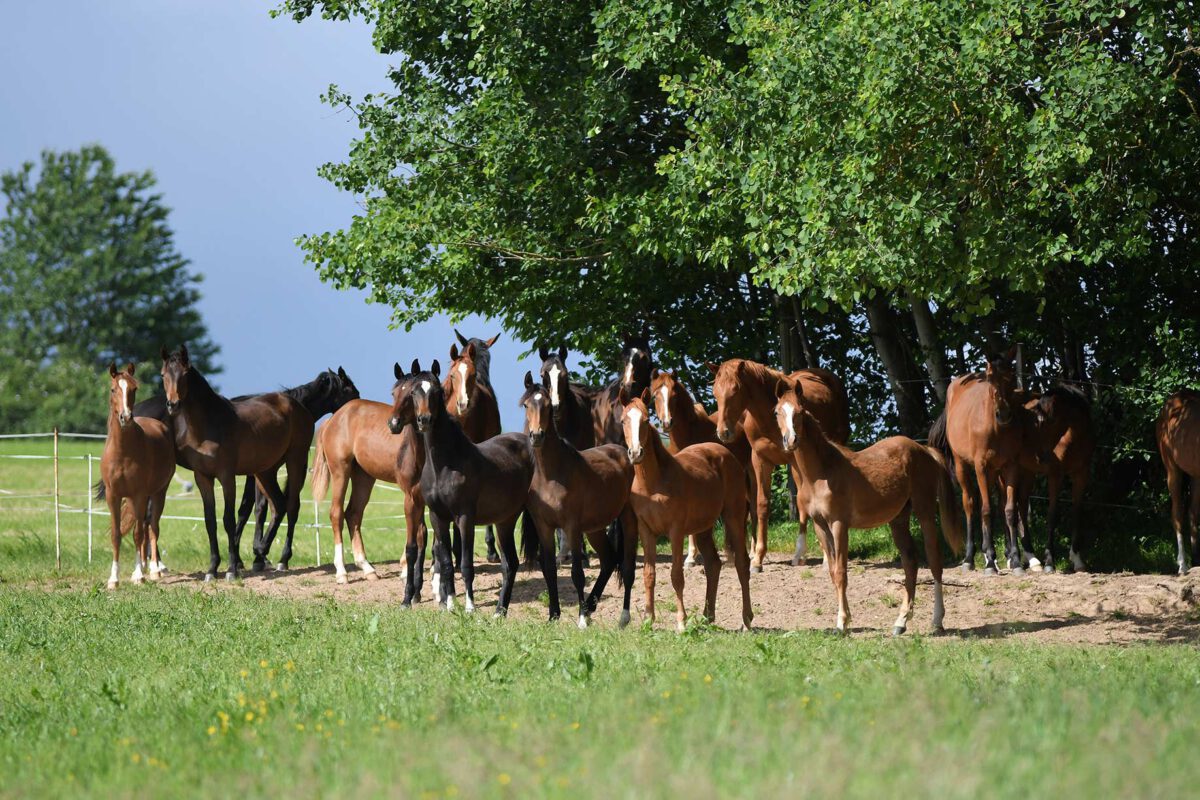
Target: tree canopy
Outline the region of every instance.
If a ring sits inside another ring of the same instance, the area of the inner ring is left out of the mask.
[[[188,269],[189,262],[176,250],[167,214],[151,172],[118,172],[111,156],[101,146],[91,145],[76,151],[43,153],[39,164],[28,162],[0,177],[6,207],[0,222],[0,411],[0,429],[7,431],[48,430],[53,427],[82,431],[104,430],[106,386],[99,371],[110,361],[146,361],[151,367],[160,345],[186,342],[195,362],[211,372],[217,347],[210,341],[198,309],[200,277]]]

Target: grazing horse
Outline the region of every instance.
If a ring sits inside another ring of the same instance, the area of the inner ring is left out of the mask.
[[[280,523],[279,509],[286,508],[288,529],[282,564],[290,557],[295,524],[299,511],[299,496],[305,477],[308,450],[313,434],[314,422],[311,415],[291,397],[281,393],[270,393],[235,403],[218,394],[191,364],[185,346],[173,354],[162,348],[162,377],[167,410],[175,422],[175,447],[182,462],[192,470],[201,495],[210,548],[210,563],[204,580],[212,580],[220,563],[216,529],[214,482],[220,481],[224,498],[223,522],[229,546],[227,580],[237,578],[242,565],[234,516],[237,475],[254,475],[276,513],[264,542],[271,542]],[[286,499],[275,477],[279,465],[285,465],[288,490]],[[265,560],[266,553],[256,541],[255,561]]]
[[[933,631],[943,631],[942,557],[935,516],[935,506],[940,508],[943,533],[956,553],[962,551],[963,530],[953,505],[954,489],[947,464],[939,452],[902,436],[889,437],[856,453],[828,439],[816,417],[809,411],[802,381],[786,378],[778,382],[775,414],[782,448],[795,456],[802,482],[797,483],[797,501],[812,520],[827,555],[827,567],[838,598],[837,631],[845,632],[850,621],[847,593],[848,545],[850,528],[864,529],[888,523],[905,571],[905,597],[893,628],[893,635],[903,634],[912,617],[918,567],[916,548],[908,525],[915,514],[921,527],[928,564],[933,577]]]
[[[998,574],[991,528],[991,487],[1000,485],[1005,495],[1006,551],[1008,565],[1015,576],[1024,574],[1021,551],[1017,541],[1017,491],[1021,454],[1027,425],[1025,408],[1015,390],[1014,347],[1006,355],[988,362],[985,372],[956,377],[949,383],[945,408],[930,430],[929,443],[953,456],[956,477],[961,489],[967,524],[966,545],[962,569],[974,570],[974,536],[975,500],[970,479],[973,471],[978,492],[986,575]],[[1030,557],[1030,568],[1041,568],[1041,563]]]
[[[169,429],[159,420],[134,416],[133,410],[138,383],[135,377],[135,367],[131,362],[123,372],[118,372],[114,363],[108,366],[111,379],[107,436],[100,464],[100,473],[110,514],[113,557],[108,589],[116,589],[119,579],[119,560],[122,532],[122,500],[130,506],[134,520],[135,567],[130,580],[137,585],[143,582],[143,562],[148,561],[150,580],[158,580],[160,576],[158,553],[159,524],[168,487],[175,470],[175,446]],[[147,553],[147,531],[150,545]]]
[[[651,396],[654,402],[654,409],[664,431],[668,434],[670,442],[667,450],[674,454],[688,446],[702,442],[713,442],[725,444],[746,468],[749,484],[748,499],[756,508],[758,488],[752,465],[752,451],[741,424],[737,423],[733,440],[728,443],[722,443],[716,432],[715,414],[711,416],[700,403],[695,403],[687,390],[674,374],[656,369],[651,372]],[[685,566],[693,566],[696,562],[695,537],[691,536]]]
[[[775,466],[790,465],[797,487],[803,478],[796,463],[779,445],[773,410],[775,405],[775,387],[784,378],[802,381],[808,409],[821,424],[828,437],[835,443],[844,444],[850,436],[848,396],[840,379],[829,371],[817,368],[801,370],[788,375],[755,362],[743,359],[731,359],[719,365],[707,364],[715,376],[713,390],[718,407],[714,418],[720,440],[730,445],[737,439],[737,424],[741,422],[752,449],[751,463],[757,494],[756,545],[752,567],[760,573],[767,549],[771,478]],[[796,547],[791,563],[797,565],[803,562],[807,548],[807,515],[798,507],[799,525]]]
[[[563,530],[572,553],[572,578],[579,604],[578,626],[584,629],[616,564],[616,557],[605,534],[608,527],[618,517],[622,518],[626,549],[636,548],[637,522],[629,502],[634,472],[625,446],[607,444],[580,451],[559,436],[552,418],[553,412],[548,392],[527,371],[521,405],[525,412],[525,425],[534,466],[534,474],[529,489],[526,520],[532,518],[539,544],[541,566],[549,594],[549,613],[551,621],[560,618],[560,609],[554,555],[554,530]],[[601,570],[585,601],[582,542],[585,535],[601,558]],[[629,574],[624,576],[626,598],[620,625],[628,624],[629,600],[633,563],[629,560]]]
[[[1087,485],[1092,457],[1096,446],[1089,401],[1084,393],[1076,387],[1058,386],[1026,401],[1024,407],[1028,413],[1025,438],[1020,457],[1021,471],[1017,502],[1019,537],[1025,551],[1023,559],[1033,564],[1032,550],[1027,527],[1030,497],[1036,475],[1046,475],[1048,487],[1047,541],[1043,571],[1054,572],[1056,559],[1055,548],[1058,499],[1064,479],[1069,479],[1071,484],[1071,535],[1068,553],[1071,569],[1084,572],[1086,568],[1079,553],[1082,499]]]
[[[636,518],[643,549],[647,620],[655,621],[654,601],[656,544],[659,535],[668,537],[672,550],[671,580],[676,596],[676,621],[679,632],[685,625],[683,546],[686,538],[695,534],[702,555],[707,587],[704,614],[711,623],[714,619],[721,562],[713,542],[713,527],[718,518],[724,522],[725,534],[732,547],[735,565],[742,592],[742,628],[749,629],[753,619],[749,590],[749,559],[745,539],[747,504],[744,468],[726,447],[715,443],[698,443],[671,455],[649,423],[649,390],[631,398],[621,388],[619,398],[623,408],[623,432],[635,471],[630,500]],[[628,547],[623,554],[622,575],[632,575],[633,547]]]
[[[347,582],[342,544],[343,522],[350,527],[354,562],[368,580],[378,579],[377,572],[367,559],[362,536],[362,519],[375,482],[379,480],[398,485],[403,490],[406,525],[406,561],[419,565],[411,596],[406,595],[405,605],[410,605],[414,598],[419,602],[427,538],[424,516],[425,506],[419,483],[425,457],[423,440],[410,427],[397,437],[390,433],[388,427],[392,407],[385,403],[367,400],[353,400],[335,413],[319,431],[313,470],[313,496],[318,502],[323,500],[328,488],[333,487],[329,516],[334,538],[334,563],[337,584]],[[398,379],[405,374],[397,363],[393,369]],[[351,493],[347,504],[346,491],[349,485]]]
[[[450,352],[451,363],[443,387],[449,412],[458,420],[465,434],[477,444],[502,433],[500,414],[494,390],[490,382],[490,347],[499,339],[500,333],[486,341],[477,338],[467,339],[455,329],[455,333],[465,348],[460,355],[456,345],[452,344]],[[485,535],[488,563],[496,563],[500,560],[495,545],[494,526],[488,524]],[[454,528],[454,562],[458,570],[461,555],[460,532]]]
[[[450,525],[454,521],[463,535],[463,553],[473,553],[475,524],[496,524],[503,579],[495,615],[505,616],[510,602],[517,565],[514,531],[517,519],[525,506],[534,469],[525,435],[517,433],[502,434],[476,446],[446,410],[439,363],[435,360],[428,372],[422,371],[415,360],[411,374],[399,377],[389,427],[396,435],[414,425],[424,441],[426,455],[420,485],[439,543],[435,553],[439,563],[440,583],[438,588],[447,609],[452,608],[454,592],[450,534]],[[462,558],[461,567],[468,613],[475,609],[473,590],[474,568],[473,558]],[[410,583],[415,566],[410,560],[408,567]]]
[[[1200,518],[1200,422],[1200,393],[1185,389],[1172,394],[1165,402],[1156,423],[1156,442],[1166,471],[1168,488],[1171,496],[1171,515],[1177,541],[1177,561],[1179,574],[1183,575],[1188,570],[1184,542],[1185,533],[1190,536],[1192,564],[1200,563],[1200,540],[1197,535],[1197,525]],[[1190,477],[1190,510],[1184,503],[1189,488]]]

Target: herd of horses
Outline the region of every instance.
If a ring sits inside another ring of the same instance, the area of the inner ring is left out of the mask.
[[[571,380],[567,348],[539,348],[540,374],[526,373],[522,398],[524,432],[502,433],[498,402],[490,380],[490,339],[468,338],[457,332],[448,368],[395,365],[391,403],[364,400],[344,369],[328,370],[296,389],[230,398],[219,395],[190,361],[186,347],[161,352],[163,394],[135,404],[138,383],[132,363],[122,371],[110,364],[110,410],[98,492],[110,509],[113,559],[109,588],[117,587],[122,531],[133,531],[136,556],[133,583],[162,576],[158,537],[168,487],[177,465],[190,469],[202,500],[211,558],[204,579],[213,580],[220,563],[214,486],[222,485],[229,580],[240,575],[240,535],[254,514],[253,571],[262,571],[284,518],[287,534],[276,568],[287,570],[316,420],[332,415],[317,433],[312,493],[320,501],[329,491],[336,581],[347,582],[342,533],[349,527],[354,564],[368,580],[378,577],[365,552],[363,514],[377,480],[396,484],[405,497],[404,606],[421,601],[429,519],[433,532],[433,591],[436,601],[453,608],[455,571],[461,574],[467,611],[474,611],[475,529],[487,526],[487,560],[500,562],[502,580],[495,614],[506,615],[520,561],[539,565],[548,588],[550,620],[561,616],[556,575],[560,550],[569,553],[580,627],[586,627],[614,571],[624,591],[620,625],[628,624],[637,545],[643,546],[644,618],[653,622],[656,549],[660,536],[669,540],[677,627],[685,627],[685,565],[700,562],[706,577],[704,617],[714,620],[721,560],[713,535],[718,522],[741,587],[743,628],[751,627],[750,574],[762,571],[770,516],[772,473],[781,465],[791,472],[800,527],[792,565],[805,562],[807,524],[811,520],[838,600],[837,630],[850,624],[847,590],[849,530],[889,525],[905,573],[905,594],[892,633],[903,634],[912,618],[919,560],[909,521],[917,518],[933,583],[933,631],[944,625],[942,537],[972,570],[979,540],[986,573],[1000,572],[992,537],[992,495],[1002,497],[1007,568],[1013,573],[1055,570],[1056,504],[1063,482],[1070,480],[1073,501],[1068,565],[1082,571],[1080,510],[1095,444],[1089,401],[1081,390],[1062,385],[1039,394],[1019,388],[1011,352],[991,358],[983,371],[954,378],[927,445],[901,435],[851,450],[847,390],[836,375],[820,368],[785,373],[743,358],[710,365],[715,412],[694,401],[676,374],[656,368],[645,336],[627,339],[617,376],[602,388]],[[1185,537],[1190,537],[1192,562],[1200,561],[1200,490],[1185,504],[1188,483],[1200,477],[1200,393],[1185,390],[1169,397],[1158,420],[1157,441],[1169,480],[1180,573],[1187,569]],[[1043,560],[1036,557],[1027,521],[1030,496],[1037,476],[1047,477],[1050,502]],[[585,595],[587,544],[599,559],[599,572]],[[236,476],[252,476],[236,511]]]

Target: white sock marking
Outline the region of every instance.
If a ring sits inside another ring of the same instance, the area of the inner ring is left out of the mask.
[[[119,580],[119,562],[115,560],[112,562],[110,576],[108,582],[110,586],[115,586]]]
[[[578,628],[582,630],[587,629],[588,623],[586,616],[580,613],[577,624]]]
[[[471,597],[468,595],[465,599],[465,607],[466,613],[474,613],[475,609],[475,606]]]
[[[550,380],[550,390],[552,407],[557,408],[560,404],[558,381],[558,376],[562,373],[557,364],[553,364],[549,372]]]
[[[1077,552],[1072,549],[1069,552],[1069,557],[1073,566],[1076,571],[1086,571],[1086,566]]]
[[[334,559],[335,571],[337,575],[341,576],[346,574],[342,544],[334,544]]]

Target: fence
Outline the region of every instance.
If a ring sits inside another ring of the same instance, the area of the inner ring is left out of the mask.
[[[104,519],[100,526],[101,536],[107,529],[108,507],[94,500],[93,486],[99,478],[99,466],[105,435],[55,431],[44,433],[0,434],[0,442],[51,440],[50,452],[12,452],[7,448],[0,452],[0,460],[15,461],[39,461],[52,463],[52,487],[39,486],[14,490],[0,482],[0,504],[0,512],[53,512],[55,541],[55,568],[61,570],[64,526],[63,515],[80,515],[86,518],[87,561],[92,562],[96,516]],[[314,536],[315,566],[321,566],[321,531],[330,527],[321,523],[321,504],[312,498],[312,522],[298,521],[297,527],[311,530]],[[192,491],[192,485],[177,471],[174,478],[181,486],[179,492],[170,494],[167,510],[180,501],[199,501],[198,493]],[[387,521],[403,521],[404,513],[388,514],[373,513],[369,517],[374,524],[363,524],[363,530],[396,530],[396,525]],[[95,442],[97,452],[66,454],[60,452],[60,442],[65,440]],[[376,492],[369,506],[372,510],[403,505],[403,499],[384,499]],[[165,513],[161,519],[199,523],[204,523],[204,516],[181,513]],[[67,483],[60,479],[60,468],[81,462],[86,463],[86,470],[79,470],[80,474],[67,476]],[[374,489],[399,494],[400,488],[378,482]],[[72,487],[68,482],[82,483],[85,475],[87,482],[81,487]],[[7,501],[16,501],[24,505],[12,505]]]

